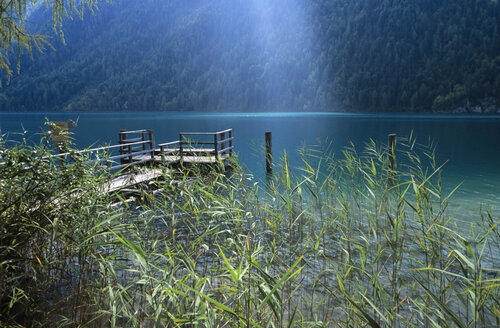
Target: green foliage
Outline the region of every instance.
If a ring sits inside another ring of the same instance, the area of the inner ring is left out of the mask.
[[[63,19],[71,17],[74,12],[83,17],[85,3],[91,11],[97,7],[98,0],[15,0],[13,1],[5,0],[0,1],[0,33],[2,36],[0,43],[0,68],[7,74],[7,81],[10,80],[12,73],[10,59],[10,53],[16,53],[17,59],[17,72],[20,73],[20,67],[19,60],[24,51],[28,52],[30,57],[33,58],[33,49],[42,53],[46,46],[52,47],[49,41],[50,37],[47,35],[39,34],[27,28],[27,18],[34,8],[44,6],[52,11],[52,26],[53,32],[60,35],[64,42],[64,36],[62,28],[63,23]]]
[[[0,143],[0,246],[0,323],[5,324],[20,324],[30,326],[37,320],[41,322],[54,320],[54,310],[70,311],[70,299],[81,294],[84,287],[82,278],[92,272],[88,261],[89,253],[97,251],[89,248],[93,241],[92,234],[99,230],[108,206],[108,198],[99,191],[103,178],[98,167],[86,163],[86,158],[72,152],[64,159],[50,158],[51,151],[45,138],[39,145],[30,146],[26,140],[18,143],[1,138]],[[71,290],[70,294],[64,291]]]
[[[376,5],[370,1],[358,1],[342,6],[332,6],[334,10],[341,10],[346,18],[342,21],[344,32],[338,41],[342,45],[333,58],[339,71],[335,73],[344,95],[343,99],[356,108],[389,111],[396,109],[423,110],[449,110],[459,106],[467,107],[469,100],[471,106],[483,97],[497,97],[500,87],[500,82],[497,78],[500,60],[500,49],[498,45],[498,18],[500,14],[500,7],[497,1],[440,1],[378,1]]]
[[[167,170],[154,193],[147,188],[135,190],[137,202],[125,201],[126,195],[103,195],[99,186],[108,176],[99,174],[101,167],[86,164],[87,160],[74,157],[70,163],[50,162],[43,158],[47,152],[44,144],[31,148],[24,143],[16,145],[5,141],[1,144],[1,162],[0,227],[2,231],[0,260],[1,324],[30,326],[193,327],[471,327],[497,326],[500,322],[498,254],[500,250],[498,220],[488,212],[466,226],[449,216],[446,209],[452,195],[443,195],[440,175],[443,167],[434,161],[434,148],[420,145],[411,139],[398,145],[398,167],[391,172],[393,183],[388,184],[387,153],[371,141],[360,154],[354,147],[347,147],[337,159],[325,144],[301,149],[303,163],[300,168],[290,169],[286,155],[262,186],[235,163],[233,171],[201,172],[195,167],[173,175]],[[122,200],[110,206],[114,196]]]

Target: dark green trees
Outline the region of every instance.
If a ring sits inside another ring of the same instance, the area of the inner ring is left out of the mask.
[[[331,0],[297,1],[227,1],[154,1],[142,2],[116,0],[112,6],[101,6],[99,15],[86,17],[83,23],[78,20],[64,21],[67,45],[53,44],[58,51],[37,55],[34,64],[27,58],[21,57],[23,72],[13,78],[11,85],[0,90],[0,110],[135,111],[262,111],[277,110],[300,111],[446,111],[458,109],[471,110],[476,104],[494,111],[498,107],[500,90],[500,3],[491,0],[377,1],[366,0],[352,1]],[[40,11],[32,16],[50,18],[51,14]],[[48,28],[40,32],[46,34],[52,31]]]
[[[0,67],[6,74],[7,80],[9,80],[12,74],[12,61],[10,57],[15,54],[17,61],[17,68],[18,74],[20,69],[19,62],[20,56],[27,51],[32,58],[33,50],[42,52],[46,46],[51,47],[49,41],[50,37],[35,30],[29,28],[29,23],[28,16],[42,6],[50,10],[52,15],[52,29],[54,33],[59,34],[64,43],[64,36],[62,28],[63,20],[71,17],[74,12],[82,17],[85,6],[92,11],[97,8],[98,0],[12,0],[14,1],[0,0],[0,7],[0,49]]]

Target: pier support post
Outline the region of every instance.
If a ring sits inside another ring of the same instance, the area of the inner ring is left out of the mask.
[[[272,167],[272,132],[268,131],[266,132],[265,133],[265,138],[266,158],[266,172],[268,173],[272,173],[273,168]]]
[[[394,172],[396,165],[396,144],[397,134],[389,134],[388,137],[388,185],[391,186],[394,184]]]

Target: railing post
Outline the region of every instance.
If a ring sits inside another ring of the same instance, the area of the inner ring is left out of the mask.
[[[162,163],[165,163],[164,146],[162,145],[160,145],[160,155]]]
[[[229,155],[232,156],[232,129],[230,129],[228,133],[229,141]]]
[[[268,173],[272,173],[272,132],[268,131],[266,132],[265,133],[265,138],[266,158],[266,172]]]
[[[124,132],[126,131],[122,129],[122,130],[119,131],[119,136],[118,134],[119,144],[121,145],[125,143],[126,136]],[[119,147],[119,154],[121,155],[125,154],[126,149],[122,147]],[[125,160],[122,156],[122,158],[120,158],[120,163],[121,165],[125,164]]]
[[[141,138],[143,143],[142,146],[144,152],[146,149],[146,142],[145,144],[146,139],[146,135],[145,131],[142,131],[141,134],[142,134],[142,138]]]
[[[151,153],[151,159],[154,160],[154,159],[155,153],[154,155],[155,149],[153,148],[155,148],[153,132],[152,130],[148,130],[148,134],[149,142]]]
[[[130,164],[133,163],[132,148],[132,146],[130,145],[128,145],[128,153],[130,154],[129,158],[129,162]]]
[[[225,143],[226,137],[226,132],[222,132],[221,135],[221,145],[220,150],[223,151],[222,154],[223,155],[227,152],[226,147],[226,141]]]
[[[394,172],[396,165],[396,141],[397,135],[395,134],[389,134],[388,137],[388,186],[392,186],[394,182]]]
[[[218,158],[218,135],[216,132],[214,135],[214,149],[215,159],[217,162]]]
[[[183,162],[183,136],[181,132],[179,135],[179,158],[182,165]]]

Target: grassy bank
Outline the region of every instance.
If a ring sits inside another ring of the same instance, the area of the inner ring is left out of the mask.
[[[433,148],[419,145],[411,139],[398,146],[398,168],[388,173],[386,148],[370,143],[362,150],[349,147],[335,156],[326,144],[300,150],[303,161],[300,168],[291,169],[285,156],[267,181],[257,182],[238,165],[230,172],[211,173],[190,171],[175,177],[165,176],[154,196],[150,189],[138,190],[138,201],[111,206],[114,195],[101,194],[99,186],[109,173],[77,156],[65,163],[41,160],[49,151],[44,142],[38,146],[2,141],[0,165],[0,224],[1,230],[0,266],[1,324],[7,326],[22,326],[241,327],[416,327],[486,327],[499,325],[500,247],[498,220],[481,208],[466,230],[447,214],[447,207],[452,195],[443,194],[440,176],[442,168],[436,163]],[[393,176],[393,183],[388,184],[388,175]]]

